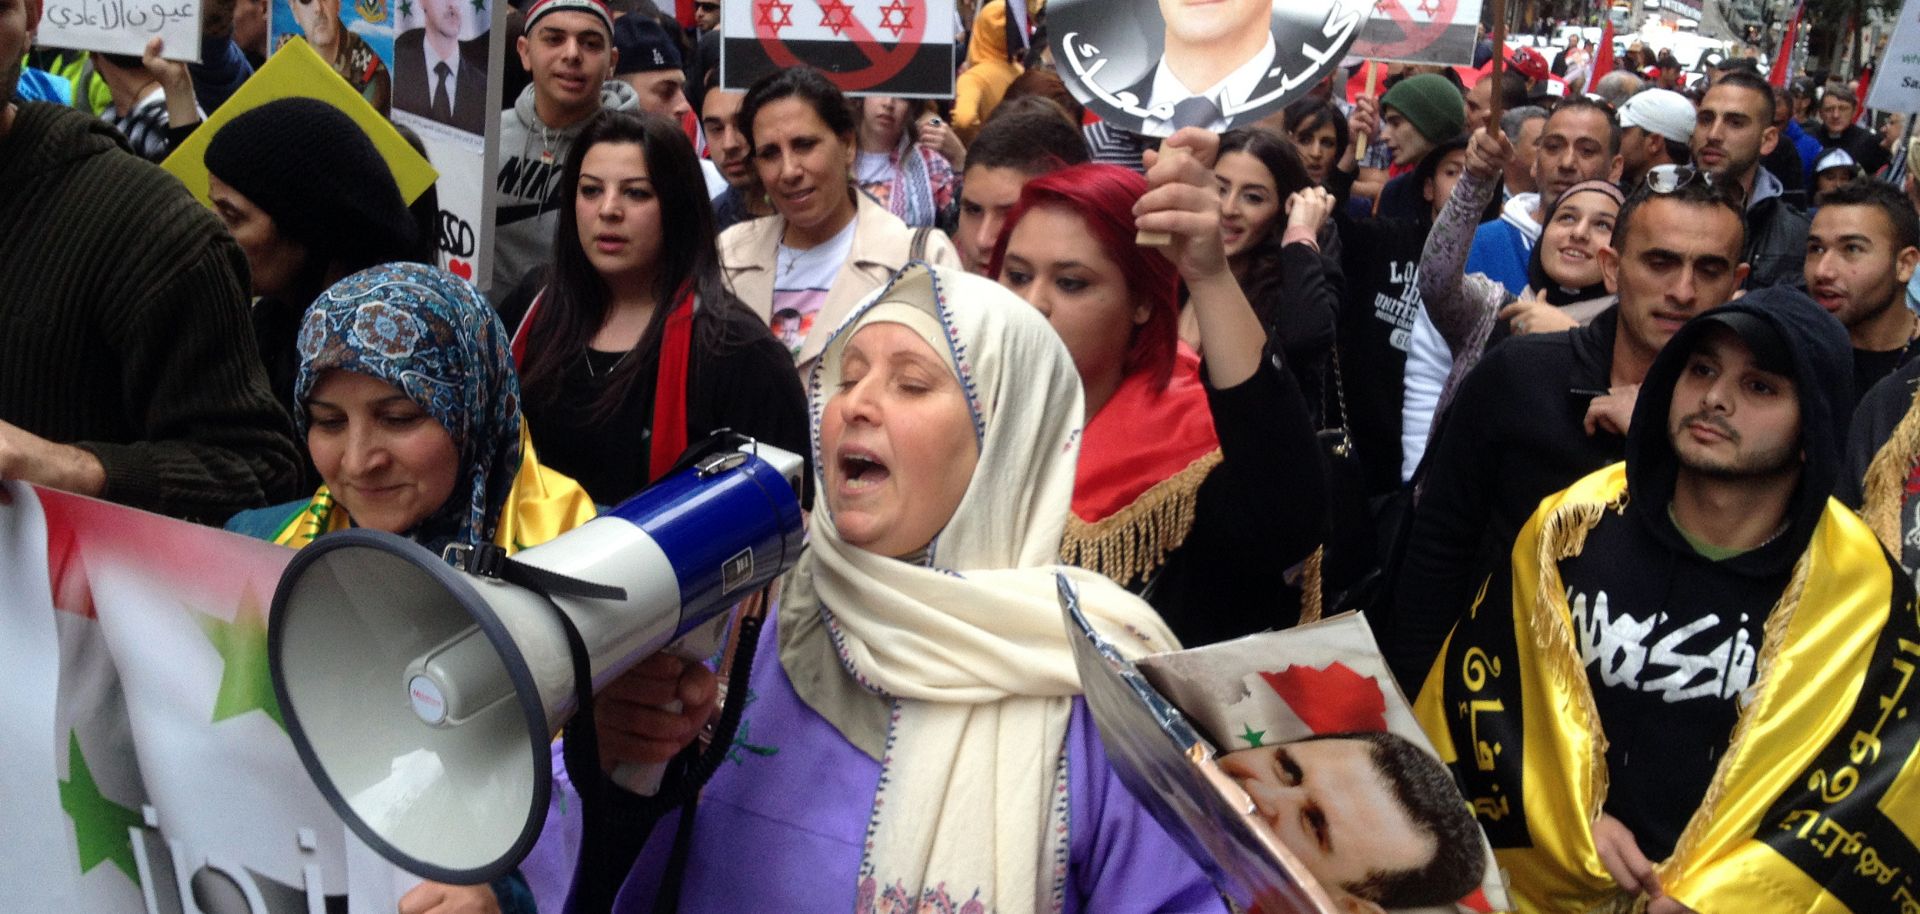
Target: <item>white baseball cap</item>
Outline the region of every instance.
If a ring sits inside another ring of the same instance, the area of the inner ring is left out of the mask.
[[[1692,102],[1678,92],[1657,88],[1650,88],[1634,94],[1618,110],[1618,119],[1621,127],[1638,127],[1672,141],[1682,143],[1689,142],[1696,123],[1696,110]]]

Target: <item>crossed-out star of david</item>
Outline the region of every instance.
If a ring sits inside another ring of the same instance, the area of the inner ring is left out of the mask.
[[[836,37],[855,24],[852,17],[853,8],[842,0],[826,0],[821,6],[823,16],[820,25],[829,28]]]
[[[911,16],[913,8],[899,0],[893,0],[889,4],[880,8],[881,18],[880,27],[890,30],[896,39],[912,27]]]
[[[759,5],[756,24],[770,29],[777,38],[780,30],[793,24],[790,15],[793,4],[777,0],[766,0]]]

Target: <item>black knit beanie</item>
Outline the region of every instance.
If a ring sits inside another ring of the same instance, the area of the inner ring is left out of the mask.
[[[305,97],[276,100],[241,114],[219,129],[206,147],[205,162],[209,173],[234,188],[273,219],[277,232],[301,245],[321,263],[342,261],[353,270],[388,261],[413,259],[418,232],[388,165],[361,127],[335,105]]]

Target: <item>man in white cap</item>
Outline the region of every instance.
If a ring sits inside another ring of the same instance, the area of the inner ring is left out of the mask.
[[[1691,158],[1689,146],[1696,123],[1696,111],[1692,102],[1678,92],[1665,89],[1653,88],[1634,94],[1619,108],[1618,115],[1621,128],[1621,152],[1624,162],[1622,183],[1629,188],[1636,187],[1650,168],[1665,164],[1687,164]]]
[[[496,178],[498,198],[491,291],[498,297],[548,260],[559,207],[565,202],[557,198],[563,164],[573,139],[589,118],[604,108],[633,111],[639,107],[638,94],[625,82],[611,78],[620,55],[613,45],[613,20],[601,0],[538,0],[529,7],[517,52],[533,79],[512,107],[501,112],[500,166]]]
[[[1858,163],[1847,149],[1835,147],[1826,151],[1817,161],[1814,167],[1815,190],[1814,205],[1820,204],[1829,192],[1861,176],[1862,172]]]

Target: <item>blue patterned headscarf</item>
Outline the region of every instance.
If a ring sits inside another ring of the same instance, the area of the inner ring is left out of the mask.
[[[471,284],[441,269],[414,263],[393,263],[367,269],[339,281],[320,296],[307,311],[297,340],[302,362],[295,384],[296,418],[302,437],[309,428],[304,405],[323,373],[340,369],[379,379],[402,391],[448,431],[461,458],[460,476],[471,483],[463,499],[459,486],[445,504],[408,534],[433,549],[452,542],[473,545],[490,540],[520,464],[520,385],[510,360],[506,333],[494,309]]]

